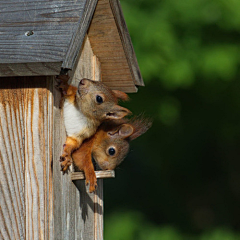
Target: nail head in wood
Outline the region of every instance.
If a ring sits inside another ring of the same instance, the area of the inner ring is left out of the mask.
[[[28,30],[25,34],[25,36],[30,36],[34,34],[34,33],[31,29],[29,32]]]

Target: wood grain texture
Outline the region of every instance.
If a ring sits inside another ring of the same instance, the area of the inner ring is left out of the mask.
[[[1,183],[0,188],[1,193],[0,196],[1,209],[0,213],[0,231],[3,239],[51,239],[52,235],[52,180],[51,165],[52,155],[51,148],[52,106],[52,95],[49,89],[49,78],[43,77],[21,78],[5,78],[0,83],[0,119],[1,123],[0,132],[1,143],[0,148],[0,167],[3,173],[0,178]]]
[[[123,45],[128,44],[130,40],[127,30],[126,25],[120,24],[116,25],[116,21],[119,21],[119,18],[114,18],[112,7],[114,10],[115,15],[122,14],[121,10],[116,10],[121,5],[110,5],[109,0],[99,0],[95,10],[91,24],[88,31],[88,35],[91,45],[93,52],[97,57],[101,63],[101,67],[102,81],[112,89],[121,90],[127,92],[136,92],[137,90],[136,85],[141,85],[140,82],[141,76],[140,71],[138,71],[138,76],[135,75],[133,69],[138,69],[137,62],[132,60],[135,55],[132,46],[132,45],[128,47]],[[127,47],[132,52],[127,54]],[[132,58],[129,61],[128,58]],[[123,18],[120,19],[123,21]]]
[[[59,62],[63,61],[69,47],[70,42],[78,27],[79,23],[84,15],[84,11],[87,0],[52,0],[54,1],[44,0],[39,1],[33,0],[1,0],[0,15],[0,52],[1,56],[0,63],[18,63],[41,62]]]
[[[24,148],[25,144],[24,137],[24,105],[23,90],[18,88],[21,84],[22,80],[12,79],[12,81],[6,79],[0,82],[0,157],[0,171],[1,169],[0,179],[0,238],[5,240],[18,239],[25,239],[25,175]]]
[[[58,75],[60,71],[62,63],[61,62],[51,63],[42,63],[38,62],[40,63],[12,63],[0,64],[0,77],[9,76],[39,76]]]
[[[76,68],[74,74],[72,78],[72,85],[73,83],[76,87],[78,85],[80,80],[84,78],[87,78],[93,80],[101,80],[100,67],[100,65],[97,65],[98,61],[93,53],[88,36],[86,36],[83,42],[83,43],[79,56],[79,60],[77,63]]]
[[[108,170],[104,171],[95,171],[96,177],[97,178],[114,178],[115,176],[115,171],[113,170]],[[85,177],[84,172],[72,172],[71,176],[71,180],[81,180],[85,179]]]
[[[31,77],[28,81],[25,87],[24,99],[25,117],[24,115],[25,123],[25,192],[26,214],[26,239],[32,240],[33,239],[51,239],[52,234],[51,229],[52,223],[52,173],[51,169],[52,153],[52,104],[51,81],[50,83],[51,78],[47,77]]]
[[[98,179],[98,183],[97,181],[98,187],[96,193],[94,197],[94,239],[97,240],[103,240],[104,238],[103,234],[104,230],[103,209],[103,179]]]
[[[144,84],[140,71],[137,60],[132,43],[130,35],[128,31],[127,27],[119,0],[109,0],[110,4],[116,24],[123,46],[128,63],[131,72],[133,76],[133,79],[136,85],[140,86],[144,86]]]
[[[85,0],[84,10],[73,35],[66,54],[62,67],[65,68],[71,69],[75,69],[74,67],[77,63],[78,58],[79,60],[79,52],[82,46],[83,42],[84,39],[88,29],[98,0]]]
[[[78,239],[85,240],[95,240],[94,235],[94,208],[94,203],[95,193],[89,193],[89,191],[85,184],[85,181],[79,180],[75,181],[74,182],[80,193],[80,204],[81,212],[79,221],[80,231],[80,238]]]
[[[74,181],[75,187],[79,190],[80,198],[79,205],[81,210],[79,216],[76,221],[76,225],[75,230],[76,234],[75,239],[88,240],[103,240],[103,179],[98,179],[97,183],[99,187],[95,193],[89,193],[89,189],[85,186],[85,181],[79,180]]]

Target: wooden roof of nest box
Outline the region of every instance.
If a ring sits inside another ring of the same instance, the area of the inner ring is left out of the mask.
[[[89,39],[93,53],[98,59],[101,65],[101,71],[102,81],[112,89],[118,89],[127,92],[133,92],[137,91],[137,86],[144,86],[143,82],[130,38],[119,2],[118,0],[44,0],[40,1],[34,0],[10,0],[1,2],[0,15],[0,56],[0,76],[26,76],[49,75],[56,75],[60,73],[61,68],[68,69],[74,71],[77,65],[82,46],[86,37]]]

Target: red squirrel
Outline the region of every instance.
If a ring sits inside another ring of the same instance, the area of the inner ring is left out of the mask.
[[[72,160],[71,155],[74,150],[78,149],[84,140],[92,136],[96,131],[98,127],[103,121],[113,119],[120,119],[131,113],[129,110],[118,105],[118,100],[128,100],[128,95],[123,92],[116,90],[111,90],[101,82],[87,79],[82,79],[77,87],[68,84],[69,76],[67,75],[60,75],[55,78],[58,83],[57,88],[61,90],[64,99],[63,106],[64,123],[66,128],[67,138],[65,143],[63,146],[63,152],[60,158],[63,173],[69,168],[67,163],[71,164]]]
[[[135,139],[147,131],[151,126],[151,121],[142,117],[138,117],[131,120],[124,119],[112,121],[107,121],[101,124],[96,133],[90,138],[85,140],[79,149],[78,149],[72,153],[73,161],[75,166],[80,170],[84,171],[86,180],[86,184],[90,184],[89,188],[89,192],[94,192],[97,185],[97,181],[92,161],[92,157],[100,168],[103,170],[112,170],[116,168],[123,160],[126,156],[129,150],[129,142]]]

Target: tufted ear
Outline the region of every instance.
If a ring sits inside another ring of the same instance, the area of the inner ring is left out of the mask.
[[[129,99],[128,95],[125,93],[121,91],[117,90],[112,90],[113,94],[114,92],[115,97],[118,97],[116,98],[124,101],[128,101]]]
[[[139,116],[140,117],[136,117],[131,120],[130,119],[130,124],[133,126],[134,130],[133,134],[130,137],[130,141],[134,140],[135,139],[145,133],[152,125],[152,120],[150,119]]]

